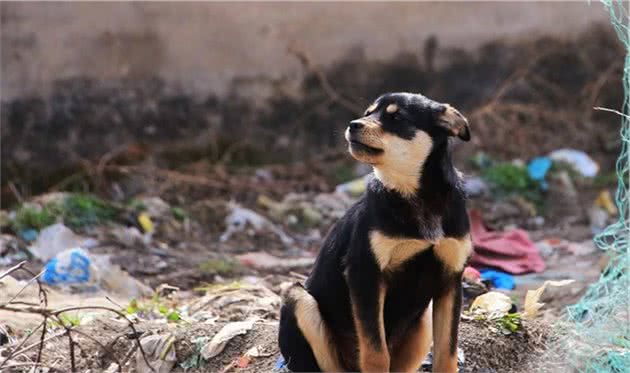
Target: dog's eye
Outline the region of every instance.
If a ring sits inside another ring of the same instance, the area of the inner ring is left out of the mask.
[[[396,121],[402,121],[403,119],[403,118],[399,113],[395,113],[393,116],[393,119]]]

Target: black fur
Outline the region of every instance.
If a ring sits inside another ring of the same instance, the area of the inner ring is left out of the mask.
[[[450,289],[455,290],[457,294],[454,323],[459,317],[461,294],[460,273],[455,274],[447,272],[431,249],[421,252],[394,271],[381,271],[370,247],[369,231],[378,230],[390,236],[423,239],[433,239],[440,230],[445,237],[461,238],[469,232],[469,225],[461,182],[452,164],[448,142],[449,132],[436,124],[436,117],[444,111],[445,106],[420,95],[400,94],[387,94],[378,98],[376,109],[366,114],[368,119],[380,122],[383,130],[405,139],[411,139],[417,130],[425,131],[432,137],[433,149],[424,164],[418,191],[414,197],[406,197],[394,190],[387,189],[380,181],[374,178],[369,182],[366,193],[335,225],[328,234],[305,286],[308,292],[317,300],[322,317],[333,333],[340,359],[347,370],[359,371],[357,336],[354,324],[350,294],[351,288],[359,318],[365,321],[370,333],[367,337],[377,346],[379,341],[377,319],[379,282],[384,281],[387,287],[384,308],[385,333],[387,342],[397,341],[416,323],[432,299]],[[281,351],[291,370],[299,371],[316,366],[313,355],[290,315],[291,304],[283,306],[279,338]],[[400,109],[395,113],[387,113],[385,108],[394,102]],[[450,348],[455,350],[457,329],[455,326]]]

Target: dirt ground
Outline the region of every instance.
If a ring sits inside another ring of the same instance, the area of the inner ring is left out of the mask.
[[[369,170],[353,162],[345,152],[340,130],[370,98],[389,90],[416,90],[421,86],[429,97],[448,97],[470,118],[473,141],[454,145],[455,162],[468,178],[488,178],[478,159],[484,154],[496,164],[524,165],[532,158],[565,147],[583,150],[601,166],[597,178],[587,179],[563,169],[554,169],[545,192],[532,185],[504,195],[493,190],[470,198],[469,207],[480,212],[490,230],[525,229],[533,243],[548,240],[565,242],[539,251],[546,264],[545,271],[515,277],[516,289],[505,292],[520,313],[527,292],[550,280],[575,279],[570,286],[548,289],[540,300],[546,304],[541,316],[508,333],[493,322],[464,314],[460,336],[466,372],[532,372],[566,306],[574,303],[600,275],[604,265],[602,252],[592,246],[592,205],[601,192],[614,192],[614,160],[619,150],[618,118],[590,110],[594,106],[619,107],[623,96],[619,82],[623,52],[610,32],[598,28],[570,40],[539,38],[509,44],[499,41],[485,45],[474,53],[439,49],[434,65],[419,55],[402,55],[391,61],[368,61],[357,52],[324,72],[339,94],[331,96],[322,86],[321,73],[304,58],[300,59],[308,73],[299,97],[280,91],[261,110],[236,95],[224,100],[211,97],[201,103],[185,96],[169,97],[159,82],[115,82],[106,87],[79,80],[58,85],[54,103],[38,98],[3,105],[2,118],[10,130],[3,131],[2,194],[2,239],[0,273],[23,260],[33,273],[41,271],[45,261],[33,255],[24,234],[29,230],[15,223],[26,201],[44,207],[43,198],[58,201],[97,196],[114,212],[96,223],[84,224],[71,219],[77,211],[62,211],[56,219],[70,225],[76,234],[96,241],[89,255],[108,258],[110,264],[151,289],[146,293],[122,295],[102,285],[93,293],[80,288],[49,288],[51,309],[80,304],[115,308],[132,319],[141,335],[133,335],[122,318],[101,309],[47,325],[51,339],[42,350],[42,364],[49,372],[70,370],[69,346],[74,345],[77,371],[116,371],[117,362],[127,371],[139,371],[138,338],[171,335],[176,357],[174,371],[201,372],[248,372],[273,371],[278,357],[276,338],[281,287],[292,281],[303,281],[330,226],[354,201],[353,193],[336,191],[339,185],[362,176]],[[0,333],[8,339],[0,345],[0,364],[41,320],[40,315],[5,311],[0,311]],[[231,339],[219,356],[202,360],[199,352],[225,325],[255,318],[252,329]],[[37,357],[37,333],[22,346],[35,345],[10,361],[12,371],[28,371]],[[37,291],[33,284],[21,294],[21,282],[2,295],[13,301],[37,303]],[[141,142],[146,121],[152,120],[162,130]],[[47,142],[36,141],[38,130],[60,125]],[[27,164],[18,158],[25,144],[33,144]],[[92,218],[93,198],[79,213]],[[153,227],[149,233],[139,217],[148,214]],[[23,272],[10,274],[18,280],[29,281],[33,276]],[[67,136],[64,125],[87,132]],[[347,101],[358,90],[367,98]],[[60,147],[73,156],[54,151],[58,158],[46,156]],[[69,343],[66,328],[73,330],[74,343]],[[604,218],[607,224],[616,218],[612,213]],[[110,94],[116,105],[102,99]],[[246,355],[255,346],[256,356]],[[163,283],[175,288],[163,291]],[[212,128],[210,135],[200,128]]]

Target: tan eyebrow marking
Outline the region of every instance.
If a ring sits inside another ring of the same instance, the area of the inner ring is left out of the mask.
[[[367,115],[374,111],[377,107],[378,106],[377,103],[373,103],[373,104],[369,106],[366,110],[364,115]]]
[[[387,106],[386,111],[386,112],[390,114],[394,113],[398,111],[398,106],[395,104],[391,104]]]

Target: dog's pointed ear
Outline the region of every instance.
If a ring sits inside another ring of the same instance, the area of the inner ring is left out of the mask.
[[[437,113],[437,124],[445,128],[451,136],[456,136],[465,141],[469,141],[471,137],[468,121],[460,112],[453,107],[447,104],[443,104],[443,109]]]

